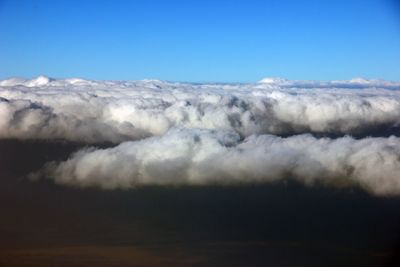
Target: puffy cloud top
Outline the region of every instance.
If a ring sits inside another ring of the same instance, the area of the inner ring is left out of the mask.
[[[367,135],[382,128],[396,131],[400,120],[400,90],[393,90],[399,83],[380,81],[363,81],[320,82],[284,81],[280,79],[270,79],[267,83],[245,84],[197,84],[165,82],[156,80],[148,80],[132,82],[104,81],[89,81],[78,79],[55,80],[41,76],[32,80],[12,79],[0,81],[0,108],[1,112],[0,137],[5,138],[34,138],[43,139],[62,138],[68,140],[94,143],[108,141],[116,143],[127,140],[135,140],[154,135],[161,135],[175,127],[233,130],[244,137],[254,134],[266,134],[289,135],[303,133]]]
[[[62,139],[87,143],[111,142],[117,144],[115,148],[100,150],[94,148],[77,152],[66,162],[48,165],[45,172],[59,183],[108,188],[128,187],[146,184],[192,184],[270,181],[280,179],[297,179],[306,183],[318,183],[338,185],[359,185],[372,193],[381,194],[399,194],[400,140],[390,136],[400,134],[400,83],[377,80],[353,79],[349,81],[292,81],[276,78],[266,78],[255,84],[198,84],[169,82],[156,80],[128,81],[92,81],[80,79],[57,80],[41,76],[33,80],[11,79],[0,81],[0,138],[37,139]]]

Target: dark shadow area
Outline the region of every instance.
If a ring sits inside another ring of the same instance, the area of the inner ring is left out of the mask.
[[[350,133],[343,133],[339,131],[335,133],[334,131],[328,133],[326,132],[314,132],[309,129],[305,129],[302,131],[297,131],[297,132],[293,129],[290,130],[288,134],[280,134],[277,136],[286,137],[290,137],[294,135],[293,133],[300,134],[308,134],[308,133],[317,138],[324,138],[324,137],[333,139],[340,138],[346,136],[350,136],[356,139],[361,139],[371,137],[388,137],[393,136],[400,137],[400,126],[394,126],[391,124],[382,124],[380,125],[376,125],[366,128],[353,129]],[[337,128],[340,129],[338,124]],[[335,128],[333,125],[332,128]]]
[[[4,140],[0,142],[0,238],[0,266],[219,266],[400,266],[400,198],[377,198],[357,189],[336,189],[320,187],[305,187],[294,182],[274,184],[219,187],[147,187],[130,190],[105,191],[93,189],[83,189],[58,186],[46,180],[31,182],[24,177],[31,171],[36,170],[49,160],[62,160],[83,145],[60,142],[27,142]]]

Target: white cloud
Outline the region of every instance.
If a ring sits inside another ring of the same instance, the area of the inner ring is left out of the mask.
[[[289,88],[282,86],[280,79],[264,84],[186,84],[165,82],[154,80],[127,82],[88,81],[77,79],[57,80],[40,77],[33,80],[7,80],[0,82],[1,111],[0,116],[2,122],[0,132],[1,138],[39,138],[43,139],[62,138],[73,141],[94,142],[110,141],[117,143],[123,141],[140,139],[144,137],[163,134],[170,129],[176,127],[233,130],[244,136],[255,134],[269,134],[287,135],[310,132],[325,134],[353,134],[368,135],[371,131],[384,127],[398,127],[400,120],[400,91],[387,89],[400,84],[382,81],[357,82],[365,87],[361,89],[348,89],[355,81],[322,83],[323,88],[294,87],[307,83],[319,87],[321,83],[294,81]],[[328,88],[328,84],[342,84],[345,88]]]
[[[58,183],[79,186],[96,186],[107,189],[124,188],[153,184],[164,185],[191,185],[269,182],[287,179],[295,179],[305,184],[323,184],[337,186],[360,186],[370,192],[379,195],[400,195],[400,138],[395,137],[385,138],[365,138],[358,141],[348,136],[336,139],[323,138],[319,139],[307,134],[283,138],[271,135],[251,136],[242,141],[236,132],[192,129],[174,129],[159,137],[154,137],[138,141],[125,142],[113,148],[105,149],[85,149],[77,152],[65,162],[48,164],[45,173]]]
[[[395,137],[385,137],[391,134],[400,134],[400,89],[400,83],[377,80],[354,79],[349,81],[292,81],[274,78],[268,78],[253,84],[201,84],[179,83],[150,80],[128,82],[120,81],[89,81],[81,79],[55,80],[43,76],[33,80],[13,79],[0,81],[0,138],[35,139],[62,139],[87,143],[113,142],[117,147],[105,150],[92,149],[80,151],[67,161],[47,168],[47,172],[58,182],[83,186],[99,186],[105,188],[124,188],[144,184],[196,184],[268,181],[295,178],[307,184],[315,182],[334,185],[345,184],[359,185],[374,194],[400,194],[399,178],[399,140]],[[317,136],[340,137],[335,139],[317,138],[310,135],[295,135],[309,132]],[[354,135],[361,139],[357,140],[344,135]],[[383,138],[366,138],[371,135]],[[276,135],[289,137],[283,139]]]

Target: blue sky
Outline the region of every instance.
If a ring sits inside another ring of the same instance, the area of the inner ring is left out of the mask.
[[[0,79],[12,76],[32,77],[42,74],[54,77],[79,77],[95,79],[131,80],[149,78],[180,81],[252,82],[267,76],[277,76],[290,79],[309,79],[326,80],[359,77],[400,80],[400,5],[396,5],[396,0],[330,1],[295,1],[291,0],[273,1],[216,1],[175,1],[138,0],[134,1],[70,1],[0,0]]]

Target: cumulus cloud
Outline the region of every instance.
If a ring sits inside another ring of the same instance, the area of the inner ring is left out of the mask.
[[[127,188],[148,184],[225,184],[249,182],[264,182],[287,179],[296,179],[307,184],[319,183],[339,186],[358,185],[375,194],[400,194],[399,159],[399,138],[391,135],[400,135],[400,83],[378,80],[354,79],[347,81],[292,81],[268,77],[255,84],[201,84],[169,82],[156,80],[127,81],[94,81],[79,79],[58,80],[41,76],[32,80],[14,78],[0,81],[0,139],[61,139],[92,144],[106,142],[115,144],[115,148],[103,149],[92,148],[76,152],[68,161],[48,164],[44,173],[59,183],[83,186],[98,186],[104,188]]]
[[[61,139],[94,143],[107,141],[117,143],[152,136],[158,136],[175,127],[232,130],[244,137],[254,134],[264,134],[289,135],[308,132],[326,135],[340,135],[349,134],[366,136],[382,128],[397,132],[400,120],[400,90],[391,90],[400,84],[392,82],[363,80],[362,82],[346,81],[328,83],[291,81],[272,79],[257,84],[201,84],[175,83],[152,80],[132,82],[90,81],[79,79],[56,80],[42,77],[33,80],[13,79],[0,81],[0,105],[1,113],[0,138],[22,138]],[[356,83],[355,89],[348,89]]]
[[[138,141],[125,142],[113,148],[105,149],[85,149],[77,152],[65,162],[48,164],[45,171],[46,175],[53,178],[57,183],[82,186],[97,186],[105,189],[128,188],[149,184],[168,185],[192,185],[270,182],[288,179],[295,179],[306,184],[323,184],[337,186],[360,186],[370,192],[379,195],[393,195],[400,194],[400,137],[382,138],[366,138],[358,141],[350,137],[344,137],[336,139],[316,138],[308,134],[293,136],[285,138],[269,135],[250,136],[243,141],[236,132],[192,129],[174,129],[159,137],[154,137]]]

